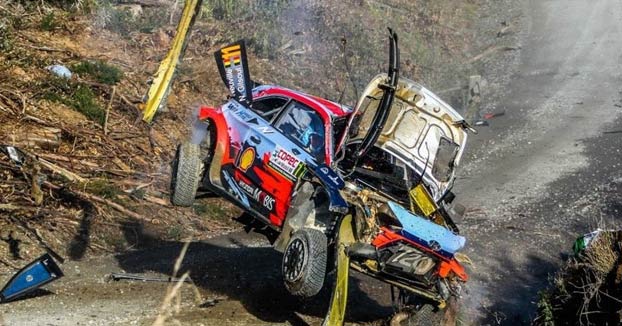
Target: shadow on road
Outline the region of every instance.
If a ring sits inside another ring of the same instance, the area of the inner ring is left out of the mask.
[[[525,312],[530,310],[538,300],[538,291],[547,287],[549,275],[552,275],[558,267],[554,263],[535,254],[529,254],[520,265],[513,261],[510,254],[506,254],[499,261],[498,269],[493,270],[494,278],[500,277],[503,281],[495,285],[493,281],[490,285],[495,299],[493,304],[486,309],[487,315],[482,324],[495,325],[531,325],[531,320],[536,316],[531,316]]]
[[[308,325],[296,313],[322,318],[326,314],[330,297],[330,290],[326,288],[315,297],[307,300],[300,299],[289,294],[283,284],[281,277],[281,254],[270,247],[266,241],[265,246],[249,247],[232,237],[226,236],[212,241],[191,243],[181,267],[180,274],[190,270],[190,276],[197,286],[210,292],[225,295],[232,300],[239,301],[250,314],[263,321],[273,323],[288,322],[293,325]],[[163,241],[145,233],[142,225],[136,221],[124,225],[124,233],[128,242],[139,250],[119,254],[116,257],[121,267],[128,273],[154,272],[171,275],[175,261],[184,243],[173,241]],[[361,288],[361,279],[351,279],[347,320],[362,322],[373,321],[389,316],[392,311],[390,307],[384,306],[368,296]]]

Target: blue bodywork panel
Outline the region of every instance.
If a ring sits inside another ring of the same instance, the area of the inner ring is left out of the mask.
[[[12,277],[10,281],[6,285],[0,292],[0,302],[4,302],[12,300],[33,290],[38,288],[43,285],[53,281],[63,276],[62,272],[58,266],[49,254],[45,254],[25,267]]]
[[[319,164],[316,168],[316,166],[307,165],[316,177],[317,176],[324,186],[329,196],[329,210],[333,212],[346,213],[348,210],[348,204],[338,191],[345,186],[344,180],[333,170],[325,164]]]
[[[389,206],[396,216],[403,228],[401,232],[403,236],[438,253],[447,258],[453,258],[454,254],[464,247],[466,241],[465,237],[455,234],[444,227],[430,221],[414,214],[398,204],[393,202],[388,202]]]

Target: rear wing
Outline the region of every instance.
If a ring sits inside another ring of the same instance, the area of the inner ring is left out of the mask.
[[[219,50],[214,53],[215,58],[220,75],[230,93],[231,97],[248,108],[252,102],[252,88],[254,84],[251,80],[248,65],[246,48],[244,40],[240,40]]]

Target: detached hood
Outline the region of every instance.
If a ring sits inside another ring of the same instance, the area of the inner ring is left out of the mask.
[[[462,116],[433,93],[421,85],[405,78],[400,78],[389,113],[388,119],[374,145],[392,154],[401,160],[419,174],[423,174],[423,182],[428,185],[435,200],[438,201],[451,187],[454,180],[454,169],[459,165],[467,139],[466,124]],[[360,142],[371,132],[379,128],[373,125],[373,118],[383,94],[382,84],[386,82],[387,74],[380,74],[369,83],[357,104],[354,120],[350,127],[349,133],[350,137],[348,143]]]

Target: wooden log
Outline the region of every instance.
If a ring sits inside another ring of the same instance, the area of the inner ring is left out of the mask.
[[[62,130],[55,127],[45,126],[41,126],[36,128],[19,128],[13,138],[13,145],[22,148],[34,148],[55,149],[59,147],[61,143],[61,136]]]

